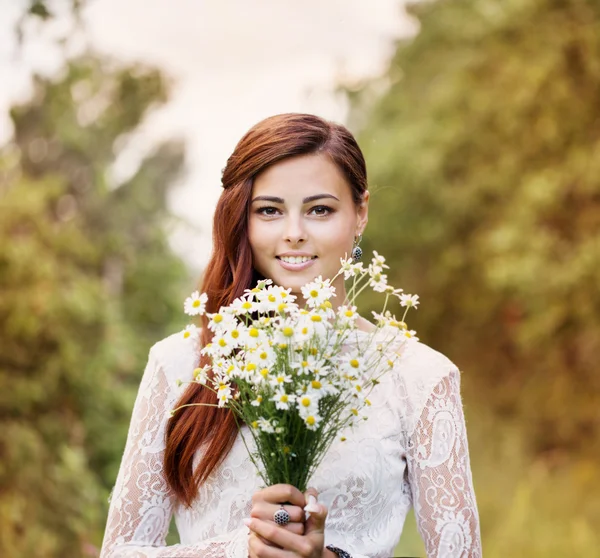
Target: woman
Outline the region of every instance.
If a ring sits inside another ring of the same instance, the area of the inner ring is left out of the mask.
[[[194,382],[182,392],[177,380],[189,381],[200,362],[199,347],[177,334],[159,342],[151,350],[135,405],[124,456],[113,493],[101,557],[202,557],[269,558],[282,557],[391,556],[409,509],[413,506],[429,557],[477,557],[481,555],[479,527],[460,392],[459,370],[446,357],[415,341],[401,351],[398,365],[372,393],[369,419],[349,434],[345,442],[335,442],[311,480],[313,487],[303,494],[289,484],[262,488],[230,411],[207,406],[189,406],[169,418],[170,409],[187,403],[212,403],[214,394]],[[240,296],[260,278],[269,278],[300,297],[300,287],[317,276],[334,277],[342,257],[348,257],[367,225],[369,200],[365,162],[359,147],[347,128],[308,114],[282,114],[257,123],[238,143],[223,172],[223,191],[214,215],[213,252],[201,289],[208,294],[207,312],[213,312]],[[165,538],[174,513],[182,544],[165,547]],[[338,305],[344,300],[345,291],[342,277],[335,283]],[[199,345],[208,343],[211,332],[203,326]],[[361,316],[358,326],[368,332],[375,327]],[[275,522],[283,505],[285,525]],[[311,513],[306,522],[303,508]]]

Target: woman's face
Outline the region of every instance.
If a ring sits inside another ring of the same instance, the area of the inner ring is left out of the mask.
[[[362,233],[367,222],[369,191],[365,192],[361,206],[357,207],[353,201],[350,186],[339,169],[325,154],[311,154],[288,158],[269,167],[255,178],[251,200],[249,219],[249,237],[255,269],[265,277],[272,279],[275,284],[292,290],[302,301],[300,287],[322,274],[323,278],[332,278],[340,268],[340,258],[350,256],[355,236]],[[345,295],[343,276],[335,281],[337,297],[331,302],[336,306],[342,303]]]

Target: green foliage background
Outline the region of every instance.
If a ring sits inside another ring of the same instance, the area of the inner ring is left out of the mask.
[[[109,170],[126,138],[153,106],[167,100],[167,83],[158,71],[140,66],[125,67],[90,54],[70,61],[61,76],[53,81],[36,77],[32,99],[10,111],[15,130],[14,139],[0,151],[0,511],[0,555],[6,558],[95,555],[94,544],[99,545],[107,512],[107,499],[115,478],[123,448],[133,402],[150,345],[183,325],[181,301],[191,282],[184,264],[170,252],[165,228],[172,220],[166,209],[166,196],[183,166],[183,146],[176,142],[165,143],[143,161],[138,171],[123,184],[110,185]]]
[[[597,556],[600,545],[600,374],[595,360],[600,348],[600,8],[598,0],[432,0],[411,4],[408,9],[421,28],[414,39],[400,41],[388,72],[379,80],[346,91],[353,107],[350,122],[365,152],[370,173],[372,217],[362,247],[385,254],[391,267],[390,281],[420,295],[423,303],[410,319],[423,341],[451,357],[463,370],[462,386],[485,557]],[[166,243],[171,218],[165,200],[184,164],[184,147],[175,141],[160,145],[125,184],[110,184],[109,171],[124,144],[149,111],[168,99],[168,84],[159,71],[141,66],[125,66],[90,53],[69,62],[55,80],[36,78],[33,98],[11,110],[16,135],[0,152],[0,555],[8,557],[94,556],[101,539],[109,492],[115,480],[134,396],[149,346],[183,325],[179,303],[194,280]],[[410,516],[395,555],[426,556]],[[52,18],[46,2],[35,0],[27,17]],[[363,313],[379,304],[365,297]],[[71,0],[74,11],[84,2]]]

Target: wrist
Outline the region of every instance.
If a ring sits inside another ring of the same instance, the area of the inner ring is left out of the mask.
[[[324,547],[323,550],[322,554],[322,558],[339,558],[337,554],[328,549],[329,548]]]

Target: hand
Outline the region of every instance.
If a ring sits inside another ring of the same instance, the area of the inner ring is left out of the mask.
[[[252,496],[252,506],[250,517],[255,518],[269,524],[291,532],[297,535],[303,535],[305,527],[304,524],[305,517],[303,509],[305,502],[305,496],[297,489],[293,486],[288,484],[277,484],[256,492]],[[290,522],[284,526],[278,526],[274,521],[273,517],[275,512],[279,510],[284,502],[283,506],[290,516]],[[260,537],[266,545],[276,546],[272,543]]]
[[[309,518],[305,523],[303,534],[298,534],[289,529],[278,525],[274,521],[270,521],[252,517],[244,522],[251,530],[248,543],[249,558],[292,558],[296,557],[309,558],[322,558],[323,554],[325,521],[327,514],[327,510],[325,506],[314,503],[306,510],[311,512]],[[288,485],[274,485],[278,487],[285,487],[289,495],[296,498],[299,493],[295,488]],[[309,488],[303,498],[303,503],[312,495],[316,499],[317,491]],[[275,506],[273,513],[279,508]],[[304,510],[301,517],[304,520]]]

